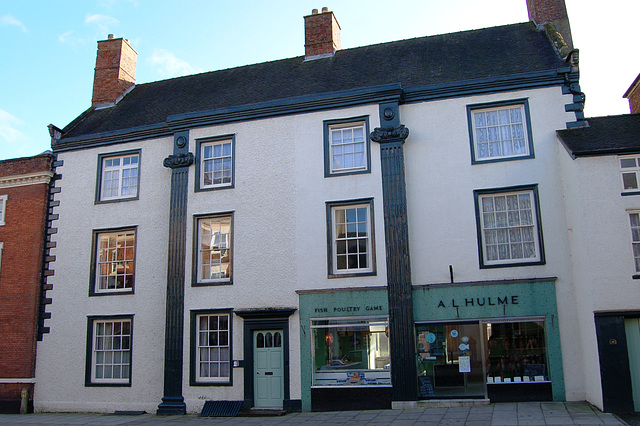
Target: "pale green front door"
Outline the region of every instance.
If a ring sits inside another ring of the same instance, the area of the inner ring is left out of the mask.
[[[625,329],[626,335],[632,386],[632,394],[635,411],[640,411],[640,318],[625,318]]]
[[[283,365],[282,330],[263,330],[259,331],[254,331],[253,339],[254,361],[254,406],[260,408],[282,408],[284,395]]]

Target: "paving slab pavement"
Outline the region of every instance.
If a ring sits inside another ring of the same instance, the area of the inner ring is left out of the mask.
[[[0,425],[86,425],[109,426],[166,425],[198,424],[203,425],[298,425],[313,426],[342,424],[352,426],[364,425],[368,426],[385,425],[491,426],[528,425],[540,426],[553,425],[628,425],[614,414],[604,413],[584,402],[527,402],[525,403],[499,403],[478,407],[422,408],[416,409],[386,410],[346,411],[310,413],[293,413],[276,417],[200,417],[196,415],[174,416],[157,416],[153,414],[127,415],[68,413],[42,413],[23,415],[0,414]]]

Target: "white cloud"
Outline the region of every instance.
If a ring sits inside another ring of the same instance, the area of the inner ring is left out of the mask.
[[[102,33],[109,33],[110,29],[111,28],[118,25],[120,21],[115,18],[106,15],[94,14],[88,14],[85,19],[85,24],[94,26]]]
[[[58,36],[58,40],[62,43],[70,44],[74,44],[73,40],[71,36],[72,35],[74,31],[72,30],[70,30]]]
[[[8,13],[7,15],[2,16],[2,18],[0,18],[0,23],[4,26],[16,26],[22,29],[23,32],[26,33],[27,29],[25,25],[20,21]]]
[[[156,48],[151,56],[148,60],[148,62],[158,67],[158,72],[162,78],[169,78],[187,75],[202,72],[201,70],[185,61],[176,57],[173,53],[165,49]]]
[[[16,127],[24,124],[25,122],[0,108],[0,139],[3,139],[11,144],[14,144],[28,139],[26,135],[17,129]]]

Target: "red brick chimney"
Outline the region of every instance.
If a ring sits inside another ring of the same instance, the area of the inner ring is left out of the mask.
[[[95,70],[92,103],[93,107],[102,106],[107,106],[114,103],[130,88],[135,84],[135,74],[137,53],[131,46],[128,41],[122,38],[114,38],[113,34],[108,34],[108,40],[98,41],[98,47]]]
[[[340,27],[333,13],[329,11],[327,7],[322,7],[322,13],[318,13],[318,9],[313,9],[311,15],[304,17],[305,23],[305,60],[316,59],[331,56],[341,48],[340,39]]]
[[[534,22],[539,28],[548,23],[552,23],[561,35],[569,49],[573,49],[572,39],[568,16],[564,0],[526,0],[529,19]]]
[[[639,74],[623,96],[623,97],[628,99],[631,113],[640,113],[640,74]]]

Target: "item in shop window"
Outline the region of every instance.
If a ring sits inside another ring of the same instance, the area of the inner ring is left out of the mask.
[[[516,376],[518,377],[514,377],[514,382],[522,382],[522,377]]]
[[[544,381],[544,376],[535,376],[534,379],[534,381]]]

